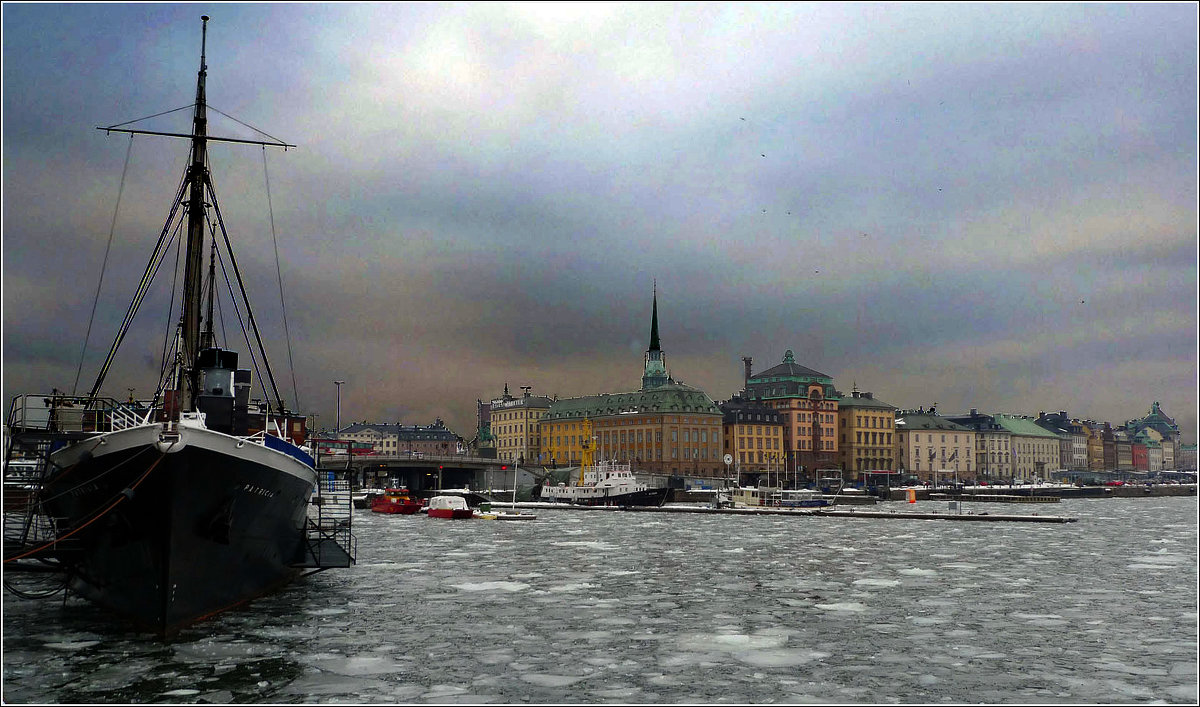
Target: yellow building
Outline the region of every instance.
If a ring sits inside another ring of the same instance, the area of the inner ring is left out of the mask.
[[[845,477],[851,480],[859,480],[864,471],[896,471],[895,406],[874,398],[873,393],[854,390],[849,397],[843,397],[838,403],[838,456],[840,468],[846,472]]]
[[[1100,471],[1104,470],[1103,424],[1090,421],[1082,421],[1080,425],[1086,437],[1086,469],[1094,471]]]
[[[723,452],[730,457],[729,477],[738,479],[738,483],[754,483],[754,478],[746,479],[747,473],[765,481],[763,474],[779,474],[782,480],[785,471],[791,474],[795,470],[785,470],[786,455],[783,442],[784,427],[779,412],[772,408],[750,403],[741,397],[736,397],[720,406],[723,413]]]
[[[490,431],[495,441],[498,458],[520,464],[531,463],[541,463],[541,438],[539,427],[541,419],[550,408],[552,401],[549,397],[531,395],[529,386],[523,386],[523,395],[518,398],[511,395],[507,383],[502,397],[491,401],[490,410]]]

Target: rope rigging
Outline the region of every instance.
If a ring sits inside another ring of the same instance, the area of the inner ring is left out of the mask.
[[[292,354],[291,340],[287,322],[286,307],[277,239],[273,211],[265,145],[262,148],[264,175],[272,240],[274,248],[275,261],[280,298],[281,309],[288,355],[288,362],[293,385],[293,395],[296,405],[296,409],[301,409]]]
[[[219,206],[206,155],[202,182],[207,198],[203,216],[208,225],[214,254],[226,279],[231,300],[243,331],[256,374],[263,383],[264,393],[281,413],[287,409],[280,394],[259,329]],[[120,347],[127,335],[172,245],[177,245],[175,273],[171,291],[175,291],[178,278],[182,234],[188,211],[186,193],[189,186],[189,172],[185,171],[179,183],[172,206],[124,317],[88,397],[92,401],[96,400]],[[282,272],[265,149],[266,144],[262,144],[264,178],[284,330],[296,408],[300,405],[282,277]],[[134,131],[130,131],[130,137],[104,259],[75,381],[77,387],[88,345],[111,248],[129,165]],[[153,400],[158,402],[168,382],[170,364],[178,354],[170,334],[178,325],[174,322],[175,304],[173,295],[167,311],[167,328],[164,334],[159,382]],[[194,107],[194,104],[108,127],[115,129],[120,126]],[[213,325],[211,303],[221,305],[210,280],[207,290],[210,294],[209,327]],[[285,145],[276,138],[216,109],[212,109],[240,124]],[[246,317],[244,321],[237,299],[245,303]],[[216,246],[219,227],[224,253]],[[237,280],[240,297],[233,291],[233,279]],[[232,280],[226,267],[226,259],[233,272]],[[256,347],[261,357],[261,370],[255,351]],[[221,327],[224,338],[223,309]]]
[[[187,187],[186,175],[181,181],[167,221],[164,226],[140,281],[108,355],[88,396],[90,400],[95,400],[118,350],[132,323],[140,306],[146,295],[164,257],[171,226],[181,206],[183,194]]]
[[[75,378],[72,388],[72,396],[76,395],[91,332],[95,319],[96,312],[113,240],[117,218],[125,184],[133,143],[134,135],[130,134],[115,205],[102,265],[82,348]]]

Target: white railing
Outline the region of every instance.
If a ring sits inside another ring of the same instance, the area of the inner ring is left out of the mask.
[[[9,411],[7,423],[11,430],[59,432],[110,432],[148,424],[152,421],[155,409],[147,403],[138,408],[107,398],[92,399],[82,396],[69,396],[57,393],[47,394],[25,394],[15,397]]]

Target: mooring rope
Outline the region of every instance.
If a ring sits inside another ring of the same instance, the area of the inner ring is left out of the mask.
[[[131,498],[132,494],[125,494],[126,490],[132,492],[138,487],[166,456],[167,452],[163,452],[135,482],[121,492],[113,503],[83,524],[41,546],[15,556],[3,559],[3,563],[7,563],[33,555],[53,546],[62,541],[74,535],[106,515],[114,508],[124,500]]]

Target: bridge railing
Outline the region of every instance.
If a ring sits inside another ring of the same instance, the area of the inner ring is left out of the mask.
[[[371,454],[367,455],[329,454],[322,453],[319,462],[321,466],[340,464],[349,462],[357,466],[378,463],[396,462],[400,461],[426,465],[445,465],[494,466],[498,468],[505,465],[512,467],[516,465],[511,461],[461,455],[437,455],[400,453],[396,454]]]

